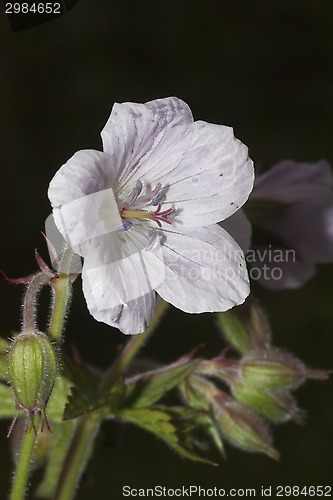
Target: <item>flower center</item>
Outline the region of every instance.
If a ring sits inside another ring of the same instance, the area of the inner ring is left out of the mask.
[[[131,218],[138,219],[151,220],[157,223],[159,227],[162,227],[162,221],[170,225],[172,224],[172,221],[167,218],[173,212],[173,208],[168,209],[161,212],[161,203],[159,203],[157,209],[153,212],[142,210],[134,210],[122,209],[120,213],[121,217],[127,219]]]
[[[170,225],[173,222],[168,218],[174,210],[173,207],[162,211],[162,205],[161,201],[165,194],[166,188],[161,188],[161,184],[158,184],[153,191],[150,187],[146,187],[145,192],[142,194],[143,186],[142,182],[138,180],[135,186],[129,195],[119,208],[119,212],[122,219],[125,219],[124,224],[124,230],[129,229],[132,225],[130,219],[153,221],[161,228],[162,226],[162,222],[166,223]],[[155,211],[151,211],[146,207],[150,206],[156,207]]]

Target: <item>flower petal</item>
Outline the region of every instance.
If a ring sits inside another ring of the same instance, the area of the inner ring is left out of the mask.
[[[57,172],[51,181],[49,186],[48,195],[53,208],[58,208],[75,200],[84,196],[109,188],[113,186],[113,182],[111,164],[111,158],[106,154],[102,152],[94,150],[82,150],[75,153]]]
[[[283,255],[287,256],[288,252],[286,249],[279,249],[275,248],[268,250],[267,247],[256,247],[250,250],[254,255],[261,255],[257,260],[251,258],[250,269],[249,273],[252,280],[258,281],[263,287],[275,291],[287,289],[295,289],[300,287],[315,275],[315,266],[311,263],[302,261],[296,256],[293,258],[286,258],[283,260],[276,260],[279,252]]]
[[[251,242],[252,227],[250,222],[241,208],[231,216],[218,224],[228,232],[241,248],[245,253],[250,248]]]
[[[75,252],[82,256],[86,255],[87,242],[97,236],[112,231],[122,226],[117,205],[112,188],[112,170],[110,166],[110,157],[104,153],[92,150],[86,150],[75,153],[71,159],[61,167],[52,180],[49,187],[48,195],[52,205],[55,223],[62,235]]]
[[[164,265],[161,256],[161,249],[155,248],[155,252],[145,251],[149,241],[143,231],[132,229],[124,233],[111,233],[100,236],[91,241],[83,268],[83,289],[89,310],[95,319],[117,327],[127,334],[140,333],[146,329],[153,316],[155,300],[155,294],[154,289],[162,282],[164,275]]]
[[[314,205],[310,201],[293,204],[285,213],[274,219],[266,221],[265,226],[278,235],[284,241],[286,248],[293,248],[302,260],[310,262],[327,263],[333,261],[333,204]]]
[[[257,177],[255,183],[253,192],[251,196],[258,198],[270,199],[292,203],[296,201],[308,200],[315,204],[328,201],[332,201],[332,196],[333,178],[330,166],[324,159],[316,163],[300,163],[290,160],[285,160],[276,165],[263,174]]]
[[[252,189],[254,178],[253,163],[248,157],[248,148],[234,137],[232,128],[224,126],[210,124],[202,121],[197,121],[186,126],[170,128],[157,145],[143,161],[141,170],[136,172],[131,178],[132,183],[140,179],[153,186],[159,183],[165,188],[165,197],[163,205],[167,208],[173,207],[177,215],[175,221],[185,225],[198,226],[206,226],[223,220],[231,215],[241,207],[247,199]]]
[[[114,105],[110,117],[101,133],[104,151],[112,156],[112,167],[115,173],[119,190],[127,186],[134,186],[137,179],[142,178],[143,173],[146,169],[146,160],[156,148],[160,147],[161,140],[172,130],[176,131],[173,137],[186,132],[186,125],[193,121],[192,113],[186,103],[174,97],[159,99],[142,104],[128,102]]]
[[[248,277],[243,253],[240,248],[227,232],[216,224],[206,228],[185,228],[183,233],[167,230],[163,232],[165,239],[162,246],[165,265],[165,277],[162,284],[156,287],[157,293],[165,300],[186,312],[193,313],[223,311],[243,302],[249,292]]]
[[[183,159],[168,180],[170,187],[167,192],[166,205],[171,204],[179,214],[179,218],[182,224],[194,226],[206,226],[223,220],[230,216],[244,204],[252,190],[254,178],[253,162],[248,158],[248,148],[234,137],[232,128],[211,124],[200,121],[191,124],[191,144],[186,150]]]

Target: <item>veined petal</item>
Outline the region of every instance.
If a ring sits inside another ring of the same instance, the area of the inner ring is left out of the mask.
[[[229,127],[210,124],[202,121],[197,121],[188,125],[182,133],[178,133],[180,129],[175,128],[166,133],[158,145],[145,160],[141,173],[141,179],[153,185],[159,183],[166,188],[163,207],[173,207],[177,216],[175,221],[179,221],[181,225],[204,226],[223,220],[231,215],[241,207],[247,199],[253,187],[254,176],[253,163],[248,157],[248,148],[233,136],[233,130]],[[137,181],[138,172],[132,177],[132,181]]]
[[[71,159],[59,169],[50,184],[48,193],[53,209],[55,223],[62,235],[75,252],[82,256],[86,255],[87,243],[96,236],[112,231],[122,226],[116,201],[112,188],[112,170],[110,166],[110,157],[104,153],[92,150],[86,150],[75,153]]]
[[[183,233],[167,230],[163,231],[165,238],[163,245],[163,256],[165,264],[165,277],[162,283],[156,289],[157,293],[165,300],[186,312],[194,313],[224,311],[244,301],[249,292],[249,283],[244,256],[241,249],[226,231],[216,224],[206,228],[184,228]]]
[[[58,208],[77,199],[113,186],[113,182],[111,164],[111,158],[106,154],[102,152],[94,150],[82,150],[75,153],[57,172],[49,184],[48,196],[51,202],[52,208]]]
[[[88,254],[85,260],[82,274],[83,280],[83,289],[89,310],[95,319],[117,327],[127,334],[139,333],[145,330],[152,318],[154,312],[155,294],[154,289],[162,282],[164,275],[164,265],[161,256],[161,249],[155,248],[155,252],[145,251],[149,241],[145,233],[135,229],[124,233],[111,233],[98,237],[91,241]]]
[[[245,253],[249,250],[251,243],[252,228],[251,224],[242,209],[240,209],[231,216],[218,224],[228,232],[241,248]]]
[[[110,326],[117,328],[123,333],[129,335],[138,334],[144,332],[148,327],[154,315],[156,299],[156,293],[152,291],[136,299],[112,308],[112,307],[103,310],[99,310],[94,299],[94,293],[85,275],[83,275],[83,290],[84,294],[90,314],[98,321],[102,322]]]
[[[247,199],[253,187],[254,176],[253,163],[248,157],[248,148],[234,137],[232,128],[197,121],[192,126],[192,143],[179,166],[173,173],[169,182],[171,187],[167,193],[166,205],[170,202],[179,212],[179,217],[183,224],[195,226],[209,225],[223,220],[231,215],[241,207]]]
[[[175,97],[159,99],[142,104],[128,102],[114,105],[110,117],[101,133],[104,151],[111,155],[113,168],[117,179],[117,183],[120,190],[127,186],[133,186],[138,178],[141,178],[143,173],[146,169],[145,163],[153,151],[157,148],[164,137],[171,130],[178,130],[183,134],[185,126],[193,121],[192,113],[186,103]]]

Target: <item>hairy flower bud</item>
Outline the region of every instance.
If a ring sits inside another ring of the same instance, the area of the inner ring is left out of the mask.
[[[28,331],[20,334],[15,338],[9,350],[8,357],[8,370],[10,382],[14,393],[18,410],[22,410],[29,417],[36,432],[35,416],[41,414],[44,422],[49,428],[45,412],[46,407],[53,389],[57,373],[57,358],[53,346],[48,338],[44,333],[36,331]],[[15,422],[15,418],[9,432],[10,433]]]
[[[231,443],[240,448],[252,452],[261,452],[276,460],[280,459],[278,451],[273,448],[269,432],[265,423],[254,411],[226,396],[220,393],[216,394],[214,408],[215,417],[218,422],[223,434]]]
[[[259,349],[252,351],[244,356],[240,362],[240,369],[242,377],[246,383],[250,384],[259,388],[296,387],[306,380],[306,378],[325,379],[329,376],[329,371],[308,369],[300,360],[289,354],[273,348],[267,348],[265,349]]]
[[[235,383],[232,387],[232,394],[238,401],[250,407],[272,422],[277,423],[282,423],[292,419],[300,424],[304,423],[305,417],[305,412],[298,408],[295,400],[288,390],[276,390],[272,391],[257,388],[247,384]]]

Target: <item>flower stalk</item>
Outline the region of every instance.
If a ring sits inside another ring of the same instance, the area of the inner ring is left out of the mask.
[[[32,425],[29,425],[27,429],[23,434],[22,440],[19,453],[11,491],[10,500],[23,500],[25,497],[33,454],[33,453],[37,439],[37,436],[34,429]]]
[[[103,418],[101,414],[97,412],[91,412],[81,417],[78,421],[76,429],[65,461],[63,465],[62,473],[59,478],[57,490],[54,500],[72,500],[79,481],[84,471],[93,450],[94,439],[97,434]],[[106,393],[126,370],[143,345],[156,327],[162,315],[168,307],[168,303],[161,301],[157,309],[154,317],[150,325],[144,333],[140,335],[133,336],[126,345],[118,357],[106,372],[100,384],[99,389],[101,393]]]

